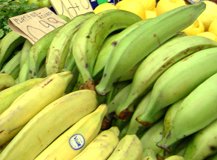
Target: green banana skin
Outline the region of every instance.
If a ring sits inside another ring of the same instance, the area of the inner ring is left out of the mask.
[[[0,73],[0,91],[4,90],[14,85],[16,84],[14,83],[16,83],[14,78],[9,74],[5,73]]]
[[[53,39],[57,33],[63,26],[62,26],[55,29],[44,36],[33,45],[30,50],[29,54],[29,58],[26,63],[24,69],[21,68],[21,70],[24,71],[19,74],[23,74],[20,76],[24,78],[21,79],[27,79],[35,77],[37,77],[37,74],[40,67],[43,63],[43,62],[46,58],[49,47]]]
[[[32,46],[32,44],[27,40],[25,40],[24,44],[21,50],[20,67],[21,66],[22,68],[22,66],[26,61],[28,58],[30,50]]]
[[[216,105],[217,101],[216,97],[217,95],[217,85],[216,87],[217,79],[217,74],[215,73],[203,82],[197,87],[186,97],[184,99],[177,111],[175,116],[170,123],[172,125],[169,129],[164,131],[164,135],[162,139],[157,145],[165,149],[166,149],[173,144],[179,140],[180,140],[187,136],[191,135],[196,132],[204,128],[208,125],[210,124],[217,119],[217,117],[216,113],[217,109]]]
[[[20,66],[21,51],[19,51],[7,62],[6,62],[1,71],[1,73],[5,73],[10,74],[15,80],[19,74]],[[14,72],[15,71],[17,72]]]
[[[213,47],[215,48],[210,48],[199,51],[186,57],[178,62],[172,66],[161,75],[155,83],[153,87],[152,92],[151,99],[146,111],[140,115],[137,119],[141,124],[145,125],[149,125],[155,121],[155,116],[160,110],[165,109],[170,105],[183,98],[186,96],[200,84],[205,80],[212,75],[217,72],[217,68],[216,64],[217,58],[217,47]]]
[[[92,76],[93,68],[98,55],[101,48],[104,43],[104,41],[108,36],[111,33],[118,30],[123,29],[141,20],[141,18],[136,15],[126,11],[122,10],[109,10],[105,11],[95,15],[91,18],[86,21],[80,28],[76,35],[75,40],[73,46],[73,53],[76,63],[81,74],[83,79],[83,83],[88,83],[89,81],[93,82]]]
[[[8,88],[0,92],[0,99],[1,103],[0,108],[0,114],[7,109],[14,100],[23,93],[31,88],[35,85],[39,83],[44,79],[41,78],[33,78],[35,79],[31,79],[26,81],[22,83],[16,84],[15,85]]]
[[[166,41],[177,34],[179,32],[193,23],[202,12],[205,8],[205,3],[198,3],[198,4],[182,6],[159,16],[147,22],[140,26],[129,34],[118,43],[113,51],[113,55],[106,65],[103,74],[102,78],[100,82],[96,87],[98,94],[104,95],[109,92],[114,82],[118,80],[121,76],[124,73],[140,62],[154,50],[164,43]],[[175,21],[178,23],[170,24]]]
[[[71,21],[72,20],[68,17],[64,15],[58,15],[61,19],[65,20],[67,23]]]
[[[185,160],[203,160],[208,157],[216,153],[217,153],[217,120],[215,120],[215,121],[200,131],[195,134],[191,141],[186,148],[184,155]]]
[[[147,93],[152,86],[153,88],[153,86],[155,82],[164,71],[165,71],[171,66],[183,58],[194,53],[203,49],[209,48],[217,46],[216,42],[206,38],[197,36],[185,36],[183,37],[175,37],[175,38],[168,41],[150,54],[140,65],[136,71],[134,78],[133,76],[132,86],[130,90],[129,94],[126,100],[122,105],[119,110],[117,114],[121,114],[121,112],[122,112],[137,99],[141,96]]]
[[[60,29],[55,36],[52,41],[49,47],[48,54],[46,57],[46,71],[47,75],[60,72],[64,67],[67,55],[68,55],[69,51],[70,40],[71,40],[73,36],[77,31],[83,22],[95,15],[91,12],[89,13],[83,14],[78,16],[74,18]]]
[[[25,39],[15,32],[13,31],[9,32],[1,41],[0,46],[0,67],[1,69],[7,59],[11,56],[18,46],[22,45],[24,43]]]

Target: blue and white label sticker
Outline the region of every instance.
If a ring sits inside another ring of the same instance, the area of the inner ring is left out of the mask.
[[[70,137],[69,142],[69,143],[72,148],[72,149],[77,150],[81,149],[85,144],[85,140],[83,136],[80,134],[74,134],[74,135]]]

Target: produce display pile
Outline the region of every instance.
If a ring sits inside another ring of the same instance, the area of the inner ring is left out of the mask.
[[[217,160],[217,64],[217,42],[215,38],[215,26],[217,18],[210,18],[206,23],[202,19],[204,13],[208,13],[206,6],[210,1],[182,5],[171,8],[163,13],[148,17],[141,17],[140,13],[118,7],[128,2],[130,5],[130,0],[123,0],[115,5],[104,3],[95,8],[93,12],[85,13],[72,19],[59,15],[66,21],[64,25],[51,31],[34,44],[13,31],[7,31],[0,41],[0,160],[165,160]],[[204,29],[199,31],[195,23],[203,24]],[[199,36],[199,32],[210,32],[213,36],[205,34]],[[158,4],[154,3],[152,11],[157,10]]]

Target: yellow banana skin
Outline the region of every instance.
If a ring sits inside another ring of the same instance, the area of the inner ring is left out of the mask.
[[[74,158],[72,159],[75,160],[106,160],[113,151],[117,145],[119,141],[118,135],[119,135],[119,128],[114,126],[109,129],[101,132],[84,150]]]
[[[8,88],[0,92],[0,103],[1,101],[0,110],[0,114],[4,111],[12,104],[15,99],[23,93],[30,89],[35,85],[39,83],[44,79],[41,78],[34,78],[18,84],[15,84],[15,85]]]
[[[186,97],[185,97],[183,101],[176,112],[176,115],[169,124],[171,124],[171,126],[168,130],[164,130],[164,134],[162,140],[157,145],[165,149],[168,149],[171,145],[187,136],[191,135],[196,132],[202,129],[217,119],[217,117],[216,113],[217,109],[216,105],[217,101],[216,97],[217,95],[217,89],[216,85],[217,81],[217,75],[215,72],[215,74],[211,76],[203,82],[197,87]]]
[[[107,112],[107,107],[105,104],[101,104],[95,111],[89,114],[81,119],[75,124],[61,135],[43,151],[33,160],[71,160],[83,150],[98,134],[100,130],[102,123],[103,119]]]
[[[77,31],[82,23],[94,15],[92,12],[90,13],[88,13],[80,15],[74,18],[60,29],[55,36],[52,41],[50,45],[48,50],[48,54],[46,57],[46,71],[47,75],[60,72],[64,67],[64,66],[66,59],[67,56],[70,51],[69,49],[70,41],[73,36]]]
[[[73,53],[75,60],[77,66],[82,76],[83,82],[84,83],[88,82],[93,80],[92,77],[93,68],[101,47],[102,47],[104,41],[108,35],[114,31],[126,28],[136,22],[140,21],[142,19],[136,15],[126,11],[121,10],[117,10],[113,9],[115,10],[108,10],[95,15],[89,19],[84,23],[82,25],[78,31],[74,39],[73,49]]]
[[[12,139],[23,127],[28,121],[47,105],[53,101],[57,99],[63,95],[67,86],[69,82],[72,78],[72,74],[69,72],[63,72],[61,73],[52,75],[43,80],[43,81],[35,86],[29,90],[25,92],[15,99],[13,103],[0,115],[0,145],[2,145]]]
[[[140,141],[137,136],[133,134],[134,135],[125,135],[119,142],[117,146],[111,155],[107,160],[137,160],[142,159],[143,154],[143,150],[142,145]]]
[[[186,96],[194,89],[205,80],[212,75],[217,72],[217,68],[216,64],[217,58],[217,46],[212,48],[204,49],[188,56],[174,64],[168,69],[158,78],[153,87],[151,97],[150,103],[147,107],[146,112],[143,112],[137,119],[141,124],[145,125],[150,124],[156,121],[155,117],[156,113],[163,109],[166,109],[170,105],[183,98]]]
[[[0,91],[1,91],[14,85],[16,84],[14,83],[16,83],[14,78],[10,75],[6,73],[0,73]]]
[[[183,58],[194,53],[203,49],[215,47],[217,47],[217,43],[216,42],[206,38],[197,36],[184,36],[182,37],[176,37],[167,41],[167,42],[151,53],[139,66],[137,70],[133,79],[132,86],[127,99],[126,100],[119,108],[120,108],[117,114],[121,114],[122,110],[123,111],[137,99],[148,92],[149,91],[151,87],[153,87],[154,83],[164,71],[165,71],[171,66]]]
[[[184,154],[184,156],[185,160],[203,160],[212,155],[216,153],[217,153],[216,146],[217,148],[217,138],[216,140],[217,134],[217,120],[215,120],[215,121],[200,131],[195,134],[192,139],[189,143]]]
[[[70,127],[78,121],[83,117],[95,110],[97,106],[97,102],[96,93],[90,90],[78,90],[80,91],[75,91],[68,94],[56,100],[48,105],[42,110],[25,125],[23,129],[19,132],[5,149],[0,156],[0,160],[12,160],[17,159],[28,160],[33,159],[42,151],[61,134]],[[28,153],[23,151],[28,150]]]
[[[96,87],[97,92],[102,95],[104,95],[109,92],[112,87],[113,83],[118,81],[118,80],[123,74],[131,69],[140,62],[154,50],[164,43],[166,41],[188,26],[192,24],[205,8],[205,4],[203,3],[199,3],[192,5],[188,5],[177,8],[166,13],[156,17],[140,26],[136,29],[130,33],[118,43],[113,51],[113,55],[105,66],[102,78],[99,83]],[[170,24],[175,21],[179,23]]]
[[[1,69],[4,64],[4,63],[9,57],[18,46],[23,44],[25,40],[25,39],[15,32],[13,31],[9,32],[1,41],[0,46],[0,67]]]

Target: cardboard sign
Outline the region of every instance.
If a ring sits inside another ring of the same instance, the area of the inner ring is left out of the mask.
[[[90,0],[51,0],[51,3],[57,13],[57,14],[64,15],[72,19],[73,18],[81,14],[83,14],[88,12],[92,12],[93,10],[91,5],[89,1]]]
[[[56,28],[57,28],[65,24],[66,22],[62,19],[60,18],[54,13],[49,9],[45,7],[46,8],[43,8],[30,12],[17,16],[13,17],[9,19],[9,24],[10,28],[19,34],[27,39],[33,44],[36,42],[45,35]]]

